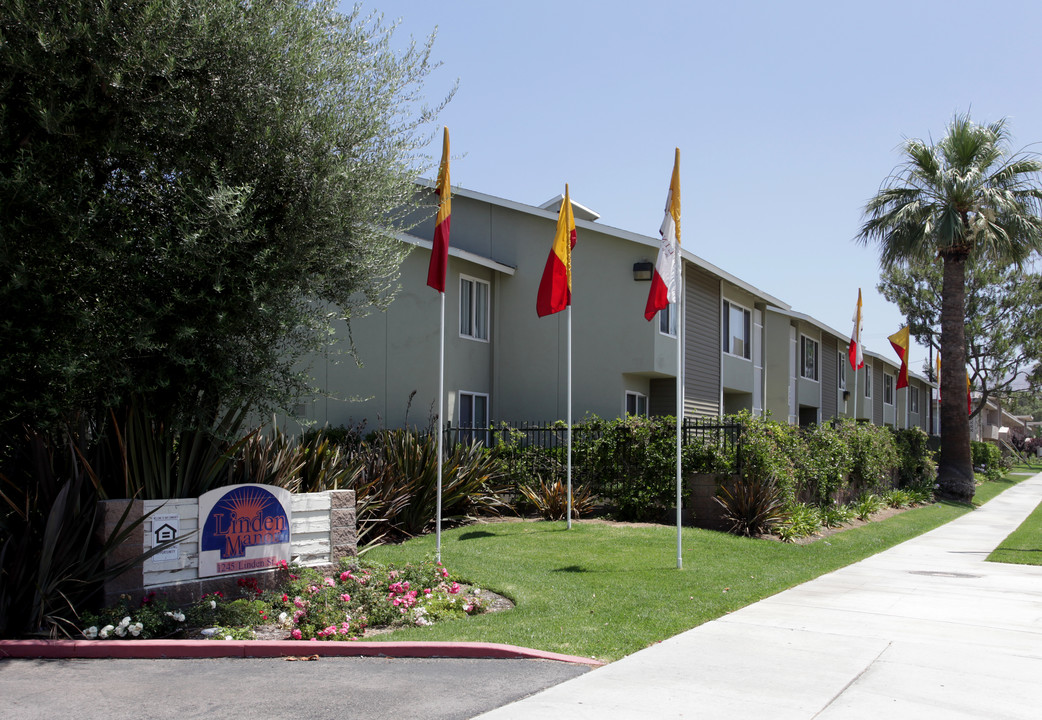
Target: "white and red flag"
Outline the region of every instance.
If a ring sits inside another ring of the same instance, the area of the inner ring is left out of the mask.
[[[852,319],[854,323],[853,329],[848,351],[849,359],[852,369],[857,370],[864,367],[863,344],[861,339],[863,330],[862,299],[861,291],[859,287],[858,299],[855,313]]]
[[[681,211],[679,165],[679,149],[676,149],[674,166],[665,208],[665,215],[660,229],[661,243],[653,274],[651,287],[644,315],[647,320],[652,320],[657,312],[677,302],[676,264],[680,248],[680,217]]]

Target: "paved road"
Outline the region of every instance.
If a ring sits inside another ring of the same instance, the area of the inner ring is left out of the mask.
[[[138,720],[240,718],[257,717],[313,720],[391,717],[418,717],[427,720],[465,720],[587,672],[588,666],[537,660],[326,658],[310,662],[279,659],[105,660],[0,660],[0,717],[4,720],[52,720],[75,717],[79,720],[108,720],[127,718]]]

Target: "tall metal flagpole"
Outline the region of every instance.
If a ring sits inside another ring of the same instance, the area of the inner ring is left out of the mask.
[[[567,515],[567,528],[571,530],[572,524],[572,309],[570,301],[567,307],[567,437],[567,490],[568,494]]]
[[[439,365],[438,406],[438,442],[437,465],[437,497],[436,520],[436,561],[441,562],[442,496],[443,470],[443,456],[445,436],[444,411],[444,368],[445,306],[445,292],[441,291],[440,297]]]
[[[677,540],[677,568],[682,569],[682,480],[682,428],[684,412],[683,332],[684,320],[683,311],[684,305],[683,301],[684,295],[682,281],[682,258],[678,241],[675,247],[675,274],[677,305],[677,386],[676,403],[677,407],[676,416],[676,470]]]
[[[445,323],[445,297],[451,216],[451,183],[449,169],[449,134],[446,126],[443,133],[442,161],[439,170],[436,191],[440,198],[432,246],[431,263],[428,273],[428,285],[438,290],[440,297],[438,394],[437,434],[436,558],[437,562],[441,560],[442,499],[445,432],[444,407]]]

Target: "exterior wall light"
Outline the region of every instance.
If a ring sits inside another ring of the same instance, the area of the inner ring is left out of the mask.
[[[634,264],[633,267],[633,276],[635,281],[651,281],[654,266],[650,261],[642,261]]]

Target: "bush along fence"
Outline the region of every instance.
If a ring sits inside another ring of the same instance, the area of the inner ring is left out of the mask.
[[[591,418],[572,426],[572,468],[573,488],[592,494],[610,506],[611,512],[621,520],[658,521],[675,502],[676,419],[667,417],[630,417],[612,420]],[[445,430],[447,446],[454,447],[476,442],[483,443],[500,462],[505,486],[516,502],[524,508],[527,489],[560,486],[566,476],[567,458],[567,425],[560,422],[551,424],[498,424],[487,428],[449,427]],[[682,459],[684,472],[730,472],[741,465],[743,434],[741,417],[715,418],[685,418],[682,424]]]
[[[910,488],[925,494],[931,493],[937,470],[924,433],[915,429],[899,431],[851,421],[800,428],[745,414],[720,418],[688,418],[683,422],[682,447],[683,489],[688,518],[699,526],[735,530],[733,516],[766,515],[770,521],[753,524],[766,529],[780,521],[787,511],[804,506],[818,508],[845,505],[867,494],[884,492],[892,488]],[[579,497],[594,496],[619,520],[660,521],[671,515],[675,500],[675,419],[670,417],[630,417],[616,420],[589,419],[573,426],[572,478],[574,491]],[[557,506],[548,497],[556,486],[561,494],[566,464],[566,427],[562,422],[550,425],[509,425],[505,423],[484,428],[447,428],[446,433],[449,446],[478,442],[490,447],[489,454],[498,458],[515,506]],[[737,529],[745,532],[744,520]]]

